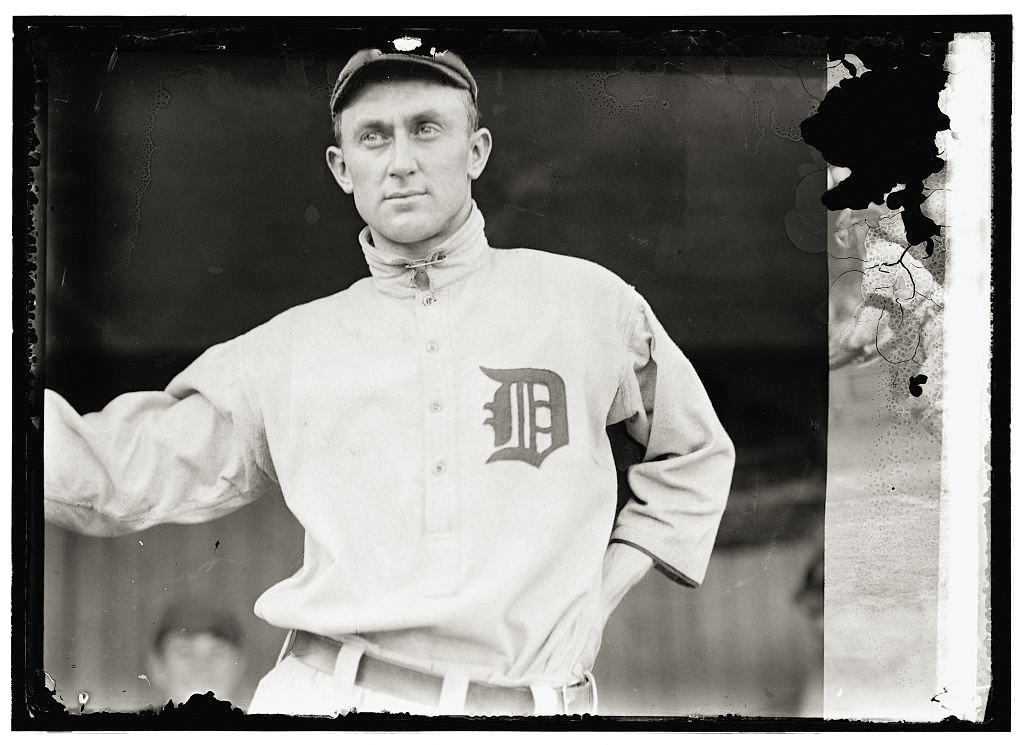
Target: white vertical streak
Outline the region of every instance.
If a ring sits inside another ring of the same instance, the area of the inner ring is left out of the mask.
[[[947,279],[944,334],[945,361],[942,487],[940,510],[940,546],[937,671],[937,698],[942,706],[961,719],[977,721],[982,717],[987,683],[979,687],[979,680],[988,681],[988,670],[979,670],[979,650],[988,650],[988,630],[984,624],[983,583],[987,585],[988,533],[983,514],[989,497],[989,473],[986,454],[991,432],[989,407],[991,247],[992,80],[991,41],[989,34],[956,34],[946,63],[950,74],[946,109],[954,136],[948,138],[947,255]]]

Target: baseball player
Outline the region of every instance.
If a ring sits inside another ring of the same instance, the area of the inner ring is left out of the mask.
[[[487,165],[493,136],[478,124],[476,81],[455,53],[364,50],[353,56],[340,73],[329,103],[337,142],[326,151],[328,167],[367,225],[357,238],[371,274],[340,293],[291,309],[239,337],[208,349],[161,392],[134,392],[116,398],[100,412],[80,416],[57,394],[47,391],[45,414],[45,505],[49,521],[96,536],[136,531],[158,523],[211,521],[268,493],[280,493],[305,530],[304,563],[294,575],[267,590],[255,604],[256,615],[287,632],[280,659],[257,689],[249,713],[332,714],[354,710],[431,714],[540,715],[596,712],[597,686],[591,673],[605,623],[620,599],[653,565],[686,586],[702,582],[731,482],[734,452],[696,373],[635,290],[605,269],[586,261],[533,250],[490,248],[470,187]],[[605,427],[621,421],[646,451],[628,475],[635,497],[616,512],[616,471]]]

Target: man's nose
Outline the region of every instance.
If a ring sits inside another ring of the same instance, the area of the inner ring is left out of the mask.
[[[406,176],[414,172],[417,167],[414,144],[407,133],[399,132],[393,137],[391,159],[389,166],[389,174],[395,176]]]

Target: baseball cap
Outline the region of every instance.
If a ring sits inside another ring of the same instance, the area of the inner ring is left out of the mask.
[[[385,52],[379,49],[364,49],[355,53],[346,64],[337,78],[330,101],[332,117],[339,110],[345,98],[358,88],[359,80],[367,69],[389,65],[418,65],[441,74],[445,80],[462,89],[469,91],[476,103],[478,91],[476,81],[463,61],[455,52],[449,51],[424,50]]]

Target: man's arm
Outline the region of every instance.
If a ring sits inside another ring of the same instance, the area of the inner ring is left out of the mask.
[[[603,562],[600,607],[576,674],[580,674],[595,662],[605,624],[625,595],[654,565],[673,580],[692,587],[702,582],[728,495],[735,458],[732,442],[722,427],[695,370],[655,318],[646,302],[640,301],[630,340],[623,382],[607,423],[625,422],[630,435],[645,448],[644,461],[630,468],[629,481],[633,494],[618,515]]]
[[[254,500],[273,480],[261,464],[258,429],[239,369],[237,344],[231,342],[210,349],[184,371],[163,392],[133,392],[117,397],[100,412],[80,415],[61,396],[47,389],[44,402],[44,516],[47,521],[75,532],[103,536],[133,533],[162,522],[191,523],[212,520]]]
[[[611,536],[611,542],[623,542],[651,556],[657,568],[673,580],[691,586],[700,586],[705,573],[731,485],[736,453],[692,364],[665,331],[645,301],[639,299],[638,314],[630,336],[626,369],[608,424],[624,421],[631,437],[646,448],[643,460],[629,468],[628,480],[632,495],[619,512]]]
[[[597,617],[579,664],[579,669],[573,671],[575,675],[582,676],[583,672],[591,670],[598,654],[604,629],[612,613],[630,589],[644,577],[653,565],[653,559],[647,554],[628,544],[613,541],[608,547],[603,558],[600,604]]]

